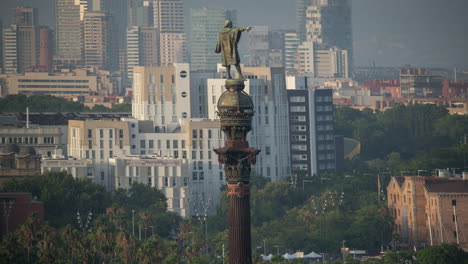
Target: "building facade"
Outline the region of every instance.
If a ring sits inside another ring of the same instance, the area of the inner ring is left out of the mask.
[[[320,176],[323,172],[330,171],[335,171],[337,168],[337,155],[335,145],[335,141],[333,115],[333,102],[331,89],[307,89],[303,90],[288,90],[289,112],[289,116],[291,163],[291,172],[297,174],[302,174],[308,176]]]
[[[298,46],[295,68],[297,74],[302,75],[307,75],[316,78],[349,78],[349,70],[348,51],[339,49],[335,47],[329,47],[326,45],[322,45],[311,41],[307,41]]]
[[[428,69],[420,68],[415,69],[403,69],[400,71],[400,75],[401,97],[406,98],[425,98],[427,97],[436,98],[442,95],[442,78],[429,72]]]
[[[169,64],[171,65],[156,67],[135,67],[134,71],[133,92],[132,112],[134,117],[140,120],[149,120],[153,121],[156,128],[155,132],[169,132],[174,130],[180,126],[180,121],[191,117],[190,108],[191,107],[189,65],[187,64]]]
[[[56,51],[57,57],[53,58],[59,63],[79,65],[83,63],[84,56],[83,49],[83,34],[82,30],[84,15],[87,10],[88,5],[87,0],[56,0],[55,3],[56,29]]]
[[[2,32],[2,50],[3,72],[6,74],[13,74],[18,72],[18,51],[17,40],[18,42],[17,35],[17,26],[13,24],[8,27],[4,28]]]
[[[257,163],[252,169],[257,173],[274,180],[290,177],[289,133],[286,85],[284,72],[284,68],[254,67],[244,67],[243,70],[244,75],[247,79],[244,91],[250,95],[256,108],[256,114],[253,120],[253,128],[247,138],[250,143],[261,151],[257,157]],[[208,79],[207,89],[208,99],[208,118],[214,120],[218,119],[216,112],[216,104],[219,98],[224,91],[225,79]]]
[[[448,172],[439,172],[440,177],[430,176],[415,176],[393,177],[387,187],[388,205],[391,215],[394,219],[394,233],[399,235],[401,240],[400,244],[404,247],[412,248],[444,243],[455,243],[465,250],[468,249],[468,243],[464,238],[468,231],[468,175],[465,171],[462,178],[456,178],[449,176]]]
[[[110,41],[109,31],[110,23],[110,18],[107,13],[99,12],[87,12],[84,16],[83,22],[84,44],[84,60],[86,66],[93,66],[98,67],[103,69],[107,69],[109,64],[109,58],[111,54],[109,53]]]

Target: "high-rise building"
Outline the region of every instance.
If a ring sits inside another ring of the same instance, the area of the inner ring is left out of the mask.
[[[289,117],[291,164],[291,170],[293,174],[301,174],[307,176],[315,176],[327,171],[335,171],[337,168],[337,154],[335,150],[335,140],[333,120],[333,101],[332,96],[333,90],[329,89],[297,89],[295,90],[288,90],[289,113]]]
[[[306,11],[306,21],[305,26],[306,36],[305,40],[327,45],[332,47],[336,46],[340,49],[347,50],[351,56],[353,49],[351,23],[351,8],[348,0],[312,0]]]
[[[84,57],[86,66],[95,66],[100,68],[107,69],[108,64],[109,52],[109,33],[108,29],[110,25],[109,24],[109,17],[107,13],[101,12],[87,12],[84,16],[83,24],[84,40]]]
[[[83,40],[84,42],[82,30],[84,15],[87,10],[87,0],[55,0],[56,24],[56,53],[57,57],[54,58],[57,62],[67,64],[82,64],[84,59],[83,47],[84,49]]]
[[[348,51],[339,49],[335,47],[329,47],[326,45],[310,41],[305,41],[298,47],[295,68],[297,74],[302,75],[307,75],[316,78],[348,78],[349,74],[348,63]]]
[[[270,31],[268,26],[258,25],[260,26],[254,26],[252,30],[248,33],[249,43],[249,66],[256,67],[284,67],[285,63],[284,59],[285,49],[285,35],[283,31]]]
[[[43,26],[45,27],[40,27],[39,32],[40,37],[39,38],[39,65],[45,67],[49,70],[52,66],[52,54],[53,50],[52,49],[53,45],[52,40],[52,32],[50,28]]]
[[[188,58],[186,44],[186,37],[185,33],[166,33],[160,32],[160,55],[161,65],[165,65],[173,63],[184,63],[188,61]]]
[[[158,29],[159,29],[161,33],[184,33],[184,23],[183,0],[153,0],[153,26]]]
[[[139,66],[140,64],[140,47],[139,40],[139,28],[138,26],[134,26],[128,28],[126,36],[127,37],[126,42],[126,67],[127,77],[129,81],[130,82],[126,85],[130,87],[131,87],[131,80],[133,80],[133,71],[135,66]]]
[[[15,13],[15,23],[17,27],[17,38],[18,52],[17,63],[19,72],[23,72],[26,68],[37,65],[39,61],[39,34],[37,26],[37,8],[19,6],[14,9]]]
[[[108,58],[110,70],[121,70],[120,67],[119,55],[125,51],[126,45],[126,34],[128,22],[128,0],[105,0],[104,3],[104,12],[107,12],[110,18],[109,35],[109,39],[110,43],[109,48],[109,58]],[[126,73],[126,71],[121,71],[122,74]]]
[[[37,8],[19,6],[14,9],[14,14],[15,18],[14,19],[14,23],[18,26],[37,26],[38,24],[38,13]]]
[[[284,60],[285,68],[286,72],[291,73],[295,71],[295,66],[297,51],[298,46],[299,42],[296,32],[292,31],[287,31],[285,32],[284,33]]]
[[[297,39],[300,43],[300,41],[304,41],[306,38],[306,11],[309,5],[311,4],[312,0],[296,0],[296,27]]]
[[[3,57],[2,59],[3,63],[3,69],[4,73],[8,74],[13,73],[18,73],[18,58],[17,35],[17,26],[13,24],[3,29],[3,38],[2,36],[3,44],[3,49],[2,53]]]
[[[153,0],[153,24],[154,28],[158,29],[160,33],[160,55],[161,65],[165,65],[173,63],[181,63],[188,62],[188,57],[186,43],[186,36],[184,30],[184,21],[183,2],[180,0]]]
[[[134,67],[132,112],[134,117],[140,120],[150,120],[154,122],[156,131],[165,132],[171,132],[180,127],[180,121],[191,117],[190,108],[190,87],[189,64],[170,64],[170,65],[155,67]]]
[[[160,65],[160,35],[158,29],[152,27],[146,26],[140,26],[139,35],[139,51],[140,61],[139,66],[156,66]]]
[[[252,99],[255,106],[255,115],[252,125],[252,131],[248,137],[248,142],[262,151],[257,157],[257,164],[251,169],[260,174],[273,180],[282,179],[290,176],[289,134],[288,123],[288,114],[287,97],[284,68],[256,67],[243,67],[243,74],[247,78],[244,91],[249,94]],[[216,104],[224,90],[225,83],[225,79],[208,79],[207,89],[208,99],[208,115],[209,119],[218,120]]]
[[[217,63],[220,61],[220,55],[215,53],[214,49],[220,29],[223,28],[225,20],[231,20],[234,25],[237,24],[237,14],[236,10],[200,8],[202,9],[191,9],[190,14],[191,36],[190,35],[191,50],[190,54],[191,60],[191,71],[210,71],[215,72]]]

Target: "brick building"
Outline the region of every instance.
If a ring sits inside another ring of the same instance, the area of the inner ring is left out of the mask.
[[[388,199],[388,205],[390,213],[394,220],[394,233],[399,235],[401,246],[410,248],[443,243],[456,243],[463,249],[468,249],[468,242],[466,238],[468,235],[468,174],[464,173],[462,178],[449,177],[447,172],[443,172],[439,177],[429,176],[415,176],[393,177],[387,187]]]
[[[6,235],[15,231],[21,225],[25,223],[29,215],[36,213],[41,224],[44,222],[44,203],[33,200],[30,193],[0,193],[0,204],[3,210],[0,210],[0,215],[3,217],[0,217],[0,240]]]
[[[442,96],[445,98],[467,98],[468,96],[468,81],[450,82],[452,81],[443,81],[442,84]]]

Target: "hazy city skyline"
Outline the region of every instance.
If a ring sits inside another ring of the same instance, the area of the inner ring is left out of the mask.
[[[352,0],[352,28],[353,32],[355,65],[360,66],[368,66],[375,62],[376,66],[403,66],[409,63],[413,66],[446,67],[468,67],[468,35],[464,34],[464,25],[468,24],[468,18],[464,13],[468,8],[468,2],[464,0],[441,1],[431,0],[416,0],[408,1],[402,0],[386,1],[364,0]],[[262,0],[251,1],[241,0],[236,1],[222,0],[192,0],[184,2],[186,25],[189,21],[188,12],[190,8],[199,8],[203,7],[237,9],[240,26],[249,25],[267,25],[273,29],[295,29],[295,0],[282,1]],[[0,16],[4,26],[11,23],[12,15],[10,8],[20,5],[39,7],[39,24],[45,24],[55,27],[54,0],[2,0],[0,7]],[[263,11],[267,7],[267,12]]]

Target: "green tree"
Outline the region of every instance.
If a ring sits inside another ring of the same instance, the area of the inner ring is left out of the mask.
[[[454,244],[440,244],[442,245],[437,245],[425,248],[416,252],[416,258],[418,264],[436,264],[440,263],[449,264],[457,264],[468,263],[468,253],[464,252],[458,245]]]

